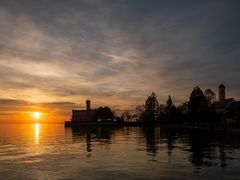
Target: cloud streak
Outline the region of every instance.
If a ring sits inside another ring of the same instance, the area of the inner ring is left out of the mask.
[[[181,1],[149,1],[145,0],[121,1],[97,0],[90,1],[84,0],[54,1],[3,0],[0,3],[0,74],[1,78],[0,97],[4,99],[23,99],[28,102],[35,103],[68,102],[79,103],[90,97],[94,101],[96,106],[105,104],[118,109],[130,109],[143,102],[146,96],[152,91],[156,91],[161,103],[165,103],[168,93],[172,94],[176,103],[187,100],[193,86],[198,85],[204,88],[208,87],[216,91],[217,85],[222,82],[226,84],[228,88],[228,95],[238,98],[239,94],[240,43],[240,27],[239,23],[240,15],[238,9],[240,5],[239,1],[203,1],[199,2]]]

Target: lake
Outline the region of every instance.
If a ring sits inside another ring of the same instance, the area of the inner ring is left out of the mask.
[[[197,179],[239,179],[240,173],[240,133],[218,132],[204,130],[180,128],[151,128],[129,127],[116,129],[112,128],[105,128],[77,129],[65,128],[63,124],[0,124],[0,179],[104,179]]]

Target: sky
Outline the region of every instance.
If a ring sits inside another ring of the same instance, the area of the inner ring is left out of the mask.
[[[85,108],[85,99],[91,99],[93,107],[104,106],[109,106],[116,111],[125,110],[133,110],[138,104],[142,104],[152,91],[156,93],[160,103],[164,105],[170,93],[175,104],[187,101],[194,86],[200,86],[203,90],[210,87],[216,94],[219,83],[224,83],[227,89],[227,97],[232,97],[239,100],[240,92],[240,58],[240,2],[236,0],[203,0],[199,1],[185,0],[53,0],[0,0],[0,122],[26,122],[32,112],[38,111],[43,112],[45,120],[49,122],[62,122],[69,119],[73,108]]]

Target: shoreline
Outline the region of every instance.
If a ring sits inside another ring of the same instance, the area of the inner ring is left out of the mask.
[[[109,122],[103,121],[105,122],[89,122],[73,123],[70,121],[65,121],[65,127],[73,127],[71,128],[80,127],[119,127],[117,128],[126,127],[146,127],[146,128],[150,127],[154,127],[173,128],[180,128],[195,129],[210,130],[221,131],[225,131],[240,132],[240,123],[225,124],[221,123],[165,123],[155,122],[151,123],[139,122],[115,122],[113,121]]]

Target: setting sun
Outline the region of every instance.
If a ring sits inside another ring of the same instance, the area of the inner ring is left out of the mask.
[[[39,112],[35,112],[32,114],[35,119],[39,119],[41,115],[41,113]]]

